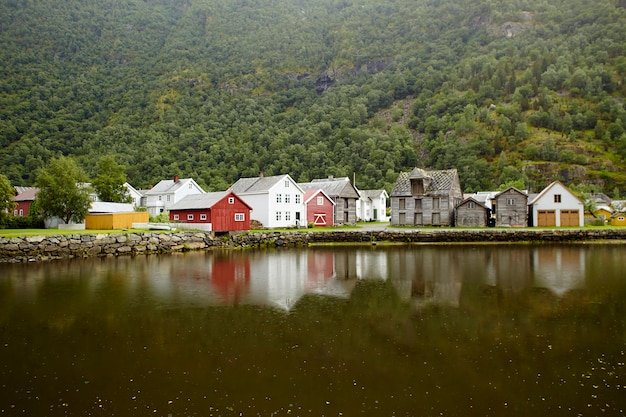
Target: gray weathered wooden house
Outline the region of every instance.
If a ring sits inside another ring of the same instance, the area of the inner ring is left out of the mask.
[[[528,225],[528,196],[525,192],[521,191],[514,187],[510,187],[496,195],[492,201],[493,210],[492,215],[496,218],[495,225],[498,226],[524,227]]]
[[[462,227],[484,227],[489,225],[489,221],[491,210],[487,207],[483,203],[472,197],[468,197],[456,206],[455,211],[455,225]]]
[[[449,226],[454,225],[454,209],[462,200],[463,196],[457,171],[456,169],[444,170],[427,170],[415,167],[412,172],[401,172],[390,195],[391,203],[391,225],[434,226]]]

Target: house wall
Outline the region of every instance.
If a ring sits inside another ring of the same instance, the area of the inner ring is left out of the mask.
[[[306,226],[306,207],[304,201],[304,194],[300,189],[295,182],[291,181],[288,176],[279,181],[270,189],[268,205],[269,209],[268,216],[268,222],[264,223],[265,227],[275,228],[279,228],[301,226]],[[277,219],[277,212],[280,212],[280,219]],[[279,193],[281,197],[279,203],[277,199]],[[287,195],[290,199],[287,203]]]
[[[527,203],[528,201],[527,196],[520,193],[512,189],[504,191],[496,197],[496,226],[512,226],[523,227],[527,226]],[[508,199],[515,199],[515,204],[508,204]]]
[[[381,194],[381,197],[377,199],[372,199],[372,205],[371,212],[372,220],[377,221],[388,221],[386,212],[387,206],[387,200],[385,196]]]
[[[330,226],[334,225],[334,204],[321,192],[312,197],[306,205],[306,210],[307,214],[306,218],[307,224],[314,224],[314,226]],[[319,220],[319,216],[315,215],[323,215],[326,222],[326,224],[320,224]],[[317,205],[317,197],[322,197],[324,205]],[[318,220],[316,223],[316,217]]]
[[[226,198],[216,203],[212,208],[200,209],[171,210],[169,215],[171,221],[175,221],[190,224],[211,224],[211,231],[216,232],[250,230],[250,209],[240,200],[235,197],[234,204],[228,204]],[[244,214],[243,221],[235,221],[235,214]],[[192,220],[187,219],[189,215],[193,216]],[[201,218],[203,214],[207,217],[203,220]]]
[[[410,196],[406,197],[391,197],[391,224],[396,225],[405,225],[428,226],[434,225],[441,226],[448,226],[452,224],[454,212],[450,198],[446,196],[442,197],[418,196]],[[438,209],[434,203],[434,199],[438,199]],[[416,202],[421,200],[421,209]],[[404,200],[404,209],[401,208],[402,204],[402,200]]]
[[[149,220],[149,213],[144,211],[144,212],[111,213],[99,214],[87,214],[85,217],[85,229],[98,230],[131,229],[134,222],[135,223],[147,223]]]
[[[548,210],[554,210],[556,219],[556,227],[561,227],[561,212],[565,210],[569,211],[574,210],[578,210],[578,226],[584,226],[584,204],[564,186],[559,183],[555,183],[549,188],[535,201],[531,208],[531,214],[534,220],[533,224],[537,226],[538,213],[539,211]],[[555,195],[560,195],[561,202],[555,202]]]
[[[357,216],[356,203],[357,198],[349,198],[335,197],[335,224],[356,224],[357,220]]]
[[[12,214],[16,216],[24,216],[24,217],[28,216],[29,211],[30,209],[31,201],[21,201],[17,202]]]

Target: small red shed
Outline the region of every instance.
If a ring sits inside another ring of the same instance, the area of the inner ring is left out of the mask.
[[[170,209],[170,221],[185,223],[194,223],[203,224],[212,223],[212,232],[222,232],[246,230],[250,230],[250,214],[253,209],[233,192],[227,191],[210,193],[189,195],[173,205]]]
[[[312,224],[317,227],[326,226],[332,226],[335,224],[334,213],[335,202],[321,189],[313,189],[305,192],[304,196],[304,200],[306,207],[307,217],[307,224]]]

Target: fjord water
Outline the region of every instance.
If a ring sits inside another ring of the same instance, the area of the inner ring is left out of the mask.
[[[623,415],[626,409],[626,245],[588,244],[584,245],[495,245],[342,247],[263,251],[199,252],[174,255],[77,260],[21,265],[0,264],[0,415],[70,416],[211,416],[572,416]]]

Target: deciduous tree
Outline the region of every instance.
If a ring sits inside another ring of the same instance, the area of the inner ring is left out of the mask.
[[[84,184],[87,180],[87,176],[74,160],[68,157],[61,156],[50,161],[47,167],[40,170],[37,177],[37,185],[40,189],[36,197],[36,201],[45,217],[57,217],[63,220],[66,224],[71,221],[82,222],[87,214],[91,204],[90,191]]]

